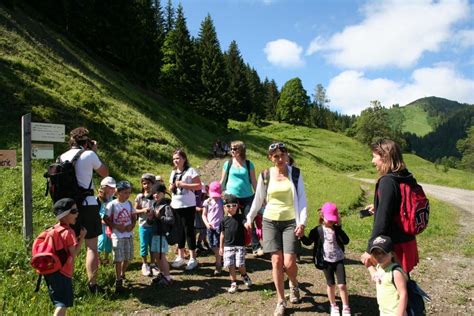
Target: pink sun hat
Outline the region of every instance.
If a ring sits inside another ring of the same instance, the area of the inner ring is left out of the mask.
[[[337,207],[334,203],[328,202],[327,202],[322,206],[321,211],[322,213],[324,218],[328,221],[339,223],[339,213]]]
[[[221,197],[222,193],[222,190],[221,185],[219,181],[214,181],[210,183],[209,188],[209,195],[211,198],[220,197]]]

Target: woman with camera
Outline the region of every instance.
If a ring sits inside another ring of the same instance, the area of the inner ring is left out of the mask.
[[[178,254],[176,258],[172,263],[172,267],[177,268],[186,265],[186,270],[194,270],[198,265],[196,257],[196,245],[194,224],[196,208],[196,200],[194,190],[201,190],[201,181],[199,175],[195,169],[189,166],[189,162],[185,153],[182,149],[176,149],[173,154],[173,170],[171,173],[169,181],[170,183],[169,189],[172,195],[171,207],[175,210],[184,228],[181,238],[178,243]],[[186,241],[190,252],[190,259],[186,264],[185,259],[185,247]]]

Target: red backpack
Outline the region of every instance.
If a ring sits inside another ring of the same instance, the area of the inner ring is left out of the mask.
[[[60,225],[56,225],[51,227],[40,233],[33,243],[32,250],[32,257],[30,263],[31,265],[39,275],[37,286],[35,292],[39,291],[39,287],[41,280],[41,276],[53,273],[59,271],[67,260],[67,252],[63,244],[55,244],[55,241],[61,241],[60,234],[66,229]]]
[[[402,230],[404,232],[409,235],[416,235],[425,230],[428,224],[430,208],[429,201],[420,185],[416,181],[411,184],[403,183],[399,183],[401,198],[400,212],[394,217],[397,224]]]

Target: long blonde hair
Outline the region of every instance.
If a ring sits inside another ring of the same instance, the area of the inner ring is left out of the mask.
[[[407,168],[403,160],[402,152],[400,146],[392,140],[385,139],[381,139],[371,145],[371,149],[373,153],[377,154],[381,157],[382,161],[382,165],[379,171],[379,175],[385,175],[391,172],[398,172]]]

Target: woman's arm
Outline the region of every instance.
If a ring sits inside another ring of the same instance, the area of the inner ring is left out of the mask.
[[[391,228],[393,220],[393,209],[398,207],[394,205],[397,204],[397,188],[395,180],[394,180],[387,176],[383,176],[380,180],[378,188],[379,200],[375,214],[373,227],[372,232],[370,239],[371,240],[378,236],[383,235],[391,236]]]
[[[246,227],[251,224],[261,208],[266,197],[266,188],[263,182],[264,182],[261,175],[260,177],[259,175],[256,188],[255,196],[253,201],[249,212],[247,216],[247,220]]]
[[[297,196],[298,194],[298,206],[299,218],[297,222],[298,225],[306,225],[307,215],[307,201],[305,191],[304,183],[302,174],[300,171],[300,175],[298,181]]]
[[[227,162],[225,163],[224,163],[221,176],[220,182],[222,187],[223,186],[225,177],[226,175],[226,171],[227,167],[226,163],[229,164],[228,163],[228,160]]]
[[[207,206],[203,206],[202,219],[205,225],[208,229],[214,229],[213,228],[213,227],[211,228],[211,227],[208,221],[207,216],[208,210],[208,206],[206,205]]]
[[[192,183],[186,183],[186,182],[182,180],[180,181],[176,181],[175,185],[179,188],[195,191],[198,190],[200,190],[202,186],[201,183],[200,177],[196,172],[196,175],[192,179]]]

